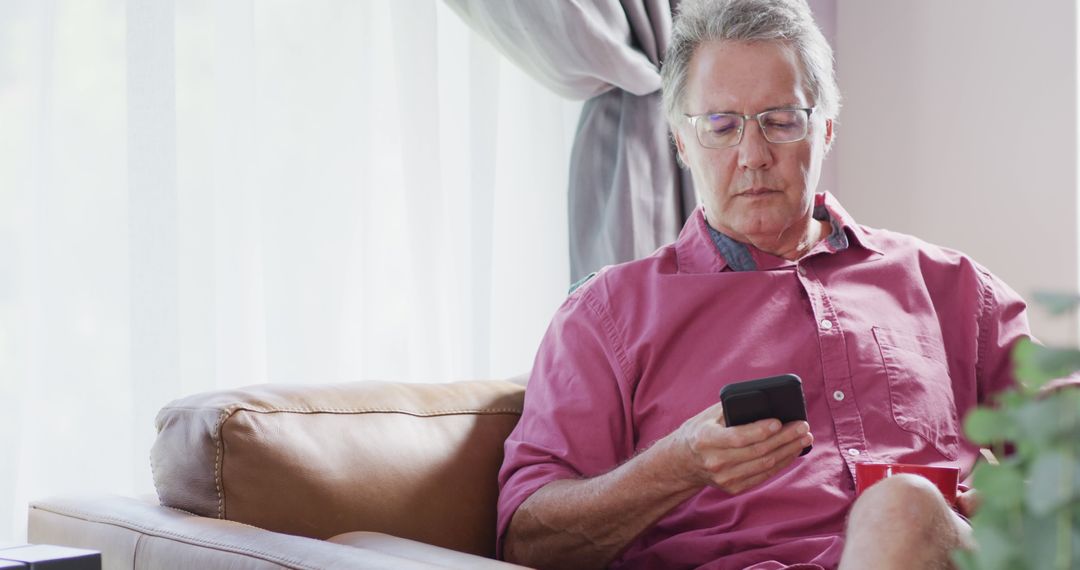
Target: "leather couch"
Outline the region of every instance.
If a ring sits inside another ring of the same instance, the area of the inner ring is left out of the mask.
[[[158,436],[151,452],[153,477],[159,502],[114,496],[52,498],[31,504],[27,533],[30,541],[100,550],[105,569],[256,568],[451,568],[490,569],[518,567],[494,560],[497,472],[502,459],[502,443],[519,419],[524,395],[523,380],[514,381],[479,381],[427,384],[368,382],[311,386],[270,384],[198,394],[169,403],[156,417]]]

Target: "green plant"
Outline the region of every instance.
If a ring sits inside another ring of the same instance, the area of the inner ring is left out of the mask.
[[[978,444],[990,447],[1001,460],[999,466],[981,462],[974,471],[974,485],[983,503],[971,521],[978,548],[974,551],[956,551],[953,559],[962,569],[1041,569],[1068,570],[1080,569],[1080,389],[1047,390],[1047,384],[1080,370],[1080,350],[1046,347],[1022,340],[1014,349],[1015,373],[1021,385],[997,396],[994,407],[979,407],[965,418],[965,431],[969,439]],[[1078,295],[1036,294],[1036,301],[1055,313],[1070,312],[1080,303]],[[1005,441],[1012,447],[1006,456]]]

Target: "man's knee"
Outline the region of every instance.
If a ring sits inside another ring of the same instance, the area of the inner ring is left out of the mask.
[[[906,528],[915,530],[932,528],[937,525],[927,524],[946,519],[948,515],[949,507],[936,487],[930,481],[916,475],[898,474],[883,480],[864,491],[853,506],[849,521],[849,528],[853,530],[860,528]]]
[[[963,521],[951,509],[936,487],[929,481],[919,476],[903,474],[890,477],[865,490],[853,506],[848,522],[847,539],[841,568],[949,568],[949,551],[959,547],[968,547],[969,528],[965,533]]]

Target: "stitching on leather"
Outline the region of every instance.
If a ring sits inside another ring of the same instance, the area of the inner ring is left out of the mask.
[[[181,508],[162,504],[158,504],[157,507],[167,509],[186,516],[205,518],[209,518],[194,512],[185,510]],[[232,525],[237,525],[261,531],[272,532],[267,529],[239,521],[223,519]],[[88,517],[101,516],[87,514]]]
[[[223,479],[223,427],[224,423],[239,406],[235,405],[223,409],[219,414],[217,424],[213,433],[211,434],[215,441],[215,451],[216,455],[215,460],[214,474],[215,484],[218,501],[218,519],[225,519],[224,506]]]
[[[84,521],[111,525],[139,532],[152,537],[173,539],[181,542],[198,546],[213,546],[234,554],[247,554],[270,562],[292,564],[299,568],[317,570],[317,567],[307,565],[302,561],[258,550],[217,541],[197,538],[175,532],[156,529],[114,517],[90,514],[77,509],[66,508],[60,509],[54,507],[46,508],[35,504],[32,508],[62,516],[81,518]],[[235,523],[246,527],[271,532],[241,523]]]
[[[218,502],[218,518],[224,518],[223,509],[223,498],[221,476],[221,466],[222,446],[220,432],[221,434],[221,423],[223,420],[219,418],[219,423],[215,440],[215,457],[214,472],[215,486]]]
[[[160,504],[162,494],[158,485],[158,478],[156,472],[154,458],[153,449],[151,446],[151,450],[149,454],[149,461],[151,472],[152,483],[154,487],[155,493]],[[160,430],[159,433],[160,436]]]
[[[142,540],[145,535],[139,533],[136,539],[132,554],[132,569],[138,568],[138,558],[140,546],[142,544]]]

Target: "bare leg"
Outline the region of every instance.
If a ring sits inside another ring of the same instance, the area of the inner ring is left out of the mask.
[[[856,502],[849,516],[845,548],[842,555],[840,569],[945,569],[951,568],[950,551],[958,547],[970,548],[972,543],[970,526],[950,508],[932,483],[918,476],[905,474],[892,476],[867,489]]]

